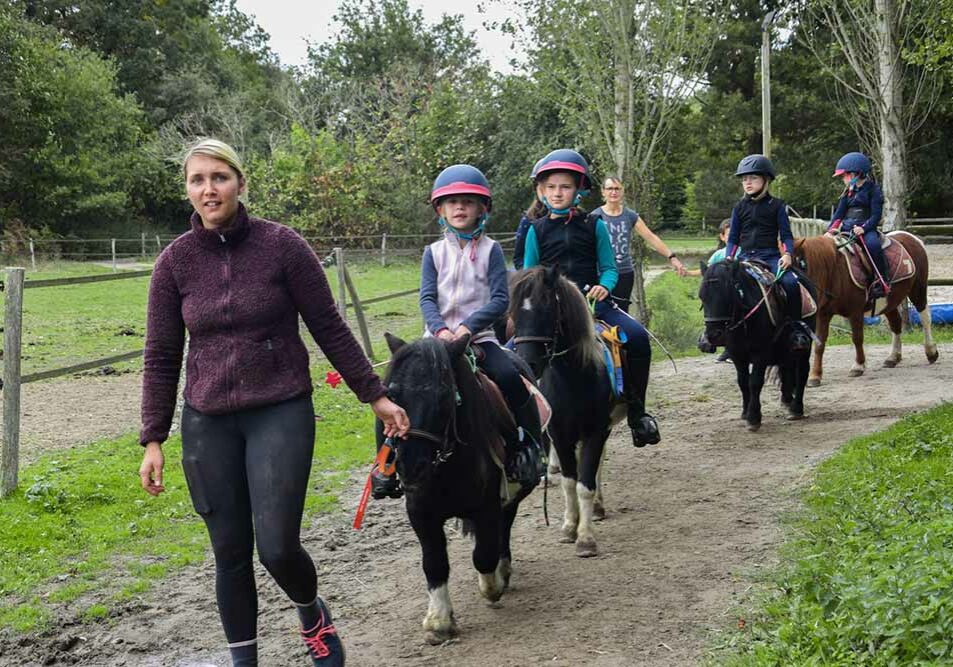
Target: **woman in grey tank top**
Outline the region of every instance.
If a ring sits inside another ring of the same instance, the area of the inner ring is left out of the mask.
[[[653,248],[661,255],[667,259],[680,276],[687,276],[687,271],[680,260],[656,234],[652,232],[638,213],[624,205],[624,190],[621,180],[615,176],[607,176],[603,182],[604,205],[589,214],[594,218],[602,217],[608,229],[615,256],[619,279],[612,295],[618,306],[628,312],[634,280],[634,269],[631,256],[631,242],[633,229]]]

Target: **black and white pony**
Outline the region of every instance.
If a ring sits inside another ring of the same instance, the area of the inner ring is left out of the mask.
[[[594,322],[585,297],[573,283],[560,275],[557,267],[538,267],[517,273],[511,280],[510,318],[514,327],[514,341],[517,352],[530,366],[540,382],[540,388],[552,407],[552,415],[548,431],[561,468],[565,508],[564,520],[561,529],[561,542],[575,543],[577,556],[588,557],[599,554],[592,524],[604,510],[598,480],[605,443],[612,427],[625,416],[625,404],[613,396],[601,345],[595,334]]]
[[[799,350],[791,349],[788,324],[782,322],[783,310],[771,297],[764,295],[757,279],[750,274],[748,264],[741,261],[726,261],[702,267],[702,279],[699,294],[704,313],[705,329],[699,341],[699,348],[706,353],[719,346],[725,346],[735,367],[743,404],[741,418],[747,421],[748,431],[758,431],[762,422],[761,395],[767,368],[777,366],[781,388],[781,400],[788,410],[790,420],[804,417],[803,397],[810,370],[810,344]],[[770,317],[769,308],[776,308],[778,321],[776,325]],[[767,289],[780,292],[780,288],[774,285]]]
[[[489,384],[483,374],[476,371],[467,353],[468,337],[449,343],[431,337],[408,343],[389,334],[384,335],[392,354],[386,381],[390,398],[406,410],[412,427],[406,439],[396,441],[396,467],[405,492],[408,517],[421,545],[423,566],[430,602],[423,623],[427,643],[439,644],[458,634],[448,589],[449,567],[444,522],[454,517],[463,519],[464,532],[473,536],[472,562],[478,572],[480,594],[492,603],[499,600],[508,586],[511,573],[510,533],[519,503],[534,487],[515,488],[506,504],[501,499],[503,443],[517,428],[499,390]]]

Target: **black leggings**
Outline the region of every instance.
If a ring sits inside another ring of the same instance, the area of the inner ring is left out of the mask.
[[[615,287],[611,293],[617,306],[622,310],[628,314],[631,303],[631,296],[634,284],[634,272],[621,273],[621,271],[618,276],[618,280]]]
[[[516,411],[530,398],[529,392],[522,380],[519,369],[509,353],[494,342],[483,342],[478,344],[484,355],[483,359],[479,361],[479,365],[489,378],[493,380],[500,389],[511,410]]]
[[[253,567],[253,543],[256,537],[259,559],[292,601],[302,605],[312,602],[317,594],[316,570],[311,559],[298,540],[314,445],[314,412],[310,395],[271,405],[223,415],[204,415],[186,405],[182,417],[183,467],[195,510],[203,517],[209,533],[215,557],[217,603],[228,643],[242,642],[257,638],[258,602]]]

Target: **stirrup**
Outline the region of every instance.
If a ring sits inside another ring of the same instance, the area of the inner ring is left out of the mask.
[[[372,498],[377,499],[391,498],[398,499],[405,494],[396,473],[388,477],[377,470],[371,473],[371,482]]]

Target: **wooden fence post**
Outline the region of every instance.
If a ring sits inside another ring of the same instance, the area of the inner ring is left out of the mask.
[[[5,291],[4,346],[3,377],[3,416],[4,422],[2,459],[0,459],[0,497],[6,497],[17,488],[18,479],[20,409],[21,334],[22,316],[22,303],[24,280],[24,269],[20,267],[9,267],[7,271]]]
[[[155,237],[157,252],[156,250],[157,256],[161,254],[162,248],[161,240],[159,235],[157,234],[156,233]]]
[[[346,286],[351,298],[354,310],[358,323],[360,333],[364,346],[366,355],[373,361],[375,360],[370,336],[365,317],[364,311],[355,287],[348,272],[345,267],[343,274]]]
[[[32,271],[36,271],[36,262],[34,242],[32,238],[29,241],[29,247],[30,251]]]
[[[143,260],[146,258],[146,237],[145,232],[141,232],[141,256]]]
[[[333,252],[337,269],[338,287],[338,308],[342,318],[346,321],[346,281],[345,276],[346,272],[345,268],[343,248],[335,247]]]
[[[381,266],[384,267],[386,266],[386,248],[387,234],[383,232],[381,243]]]
[[[114,237],[111,241],[112,268],[113,272],[118,272],[116,253],[116,240]]]

